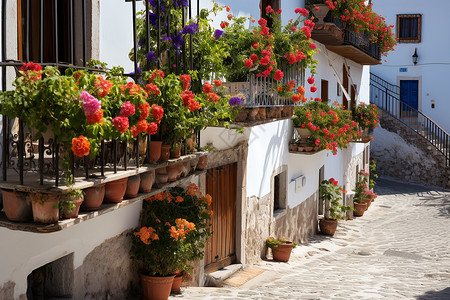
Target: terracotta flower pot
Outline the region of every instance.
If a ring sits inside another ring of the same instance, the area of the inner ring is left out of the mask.
[[[171,288],[171,292],[176,292],[174,293],[180,292],[181,288],[181,284],[183,279],[184,273],[182,272],[174,277],[173,283]]]
[[[333,236],[337,228],[337,220],[320,219],[319,221],[319,225],[320,229],[323,234]]]
[[[179,143],[177,147],[177,149],[176,147],[174,151],[173,148],[171,148],[170,153],[170,158],[180,158],[181,156],[181,144]]]
[[[296,127],[296,129],[298,133],[302,139],[307,139],[311,134],[311,133],[308,129],[300,127]]]
[[[191,168],[191,162],[189,161],[182,163],[182,171],[181,175],[182,177],[186,177],[190,172]]]
[[[249,109],[248,116],[248,120],[252,121],[257,119],[259,112],[259,108],[255,107],[257,108],[253,108]]]
[[[164,168],[160,168],[156,170],[156,183],[158,184],[162,184],[167,183],[168,179],[167,169],[165,166]]]
[[[6,190],[2,189],[3,204],[3,208],[6,215],[9,220],[13,221],[24,222],[32,220],[32,207],[30,199],[27,198],[27,193]]]
[[[199,157],[199,160],[196,167],[197,170],[202,170],[207,166],[208,160],[208,156],[206,155]]]
[[[81,197],[80,198],[72,200],[72,201],[75,206],[69,213],[69,208],[66,206],[63,207],[62,214],[62,218],[68,219],[69,218],[77,218],[79,213],[80,207],[82,204],[85,198]]]
[[[365,199],[361,201],[366,205],[365,211],[366,210],[369,208],[369,207],[372,201],[369,199]]]
[[[106,183],[105,188],[105,196],[104,201],[107,203],[118,203],[122,202],[127,188],[127,184],[128,178],[123,178],[121,179]]]
[[[285,262],[289,261],[290,256],[293,248],[293,243],[291,242],[286,242],[286,244],[281,244],[276,247],[277,248],[272,248],[273,259],[280,262]]]
[[[266,107],[260,107],[259,110],[259,114],[258,112],[259,119],[263,120],[266,119]]]
[[[243,108],[241,108],[234,120],[236,122],[241,122],[246,120],[248,115],[248,110],[247,110]]]
[[[160,158],[161,154],[161,151],[162,141],[151,141],[150,144],[150,161],[153,163],[157,162]]]
[[[168,180],[170,182],[176,181],[178,177],[178,168],[179,170],[178,164],[174,164],[167,166],[167,170]]]
[[[161,147],[161,154],[160,159],[161,161],[165,161],[169,160],[170,156],[170,152],[171,146],[169,145],[164,145],[164,143]]]
[[[149,276],[142,274],[140,274],[142,288],[144,299],[149,300],[167,300],[170,294],[173,282],[175,275],[166,276],[162,277],[154,276]]]
[[[155,180],[155,170],[151,170],[151,171],[144,173],[140,174],[140,182],[139,191],[144,193],[148,193],[151,192],[152,186],[154,184]]]
[[[141,179],[140,175],[136,175],[128,177],[127,186],[125,193],[125,198],[135,198],[137,195],[139,191],[140,183]]]
[[[87,211],[98,210],[100,207],[103,201],[105,193],[105,184],[101,184],[93,187],[88,188],[84,190],[84,194],[85,194],[83,203],[81,205],[81,210],[83,211]]]
[[[359,217],[363,216],[365,209],[366,211],[366,207],[367,207],[365,203],[360,203],[354,202],[354,206],[355,210],[353,213],[354,215]]]
[[[42,223],[47,224],[54,223],[58,222],[59,218],[59,195],[52,194],[30,193],[29,196],[32,204],[33,218],[34,222]]]

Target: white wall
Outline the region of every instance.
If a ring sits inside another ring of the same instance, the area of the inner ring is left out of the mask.
[[[0,245],[0,287],[7,281],[11,281],[16,283],[15,290],[15,297],[25,293],[27,288],[27,277],[33,270],[62,257],[70,253],[74,253],[74,270],[82,265],[84,258],[96,247],[104,241],[138,225],[139,214],[142,207],[142,201],[139,201],[114,211],[95,218],[72,226],[64,230],[53,233],[33,233],[7,229],[0,226],[0,235],[3,242]]]
[[[450,2],[446,0],[436,0],[430,5],[424,5],[424,1],[416,0],[378,0],[374,2],[373,9],[386,17],[386,23],[396,25],[396,14],[422,14],[422,37],[420,43],[400,43],[383,60],[383,64],[372,68],[372,72],[393,84],[399,84],[399,77],[403,79],[421,77],[422,79],[419,89],[420,99],[419,108],[448,132],[450,132],[450,120],[447,113],[450,109],[450,86],[447,81],[450,74],[450,58],[448,51],[450,44],[450,36],[446,31],[450,24],[447,14],[450,8]],[[418,61],[417,66],[413,66],[412,56],[417,47]],[[407,72],[399,72],[399,68],[407,68]],[[435,108],[431,109],[431,100],[435,101]]]

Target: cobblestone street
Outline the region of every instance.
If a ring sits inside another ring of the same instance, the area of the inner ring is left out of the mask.
[[[260,262],[256,267],[266,271],[238,287],[225,286],[221,288],[206,287],[202,288],[190,287],[182,289],[182,295],[172,295],[169,299],[342,299],[450,299],[450,193],[440,189],[402,183],[380,178],[375,189],[379,196],[372,204],[363,217],[347,221],[340,221],[338,229],[333,238],[317,235],[310,239],[308,244],[301,244],[294,249],[289,263],[279,263],[269,260]]]

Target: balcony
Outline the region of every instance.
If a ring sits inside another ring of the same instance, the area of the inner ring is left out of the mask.
[[[381,53],[377,43],[371,43],[369,35],[357,33],[348,29],[343,29],[344,27],[338,19],[334,19],[328,18],[328,23],[326,18],[324,23],[316,23],[314,29],[311,33],[311,38],[325,45],[327,49],[363,65],[375,65],[380,64],[381,57]]]

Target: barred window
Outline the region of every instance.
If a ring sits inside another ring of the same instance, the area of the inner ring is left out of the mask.
[[[409,14],[407,15],[397,15],[397,36],[400,43],[420,43],[421,39],[421,15],[417,14],[413,15]]]

